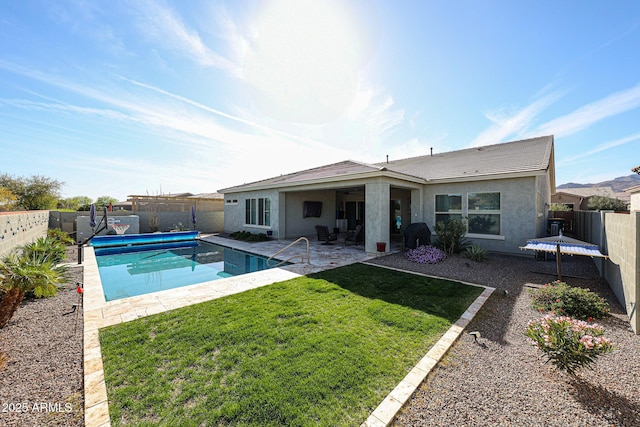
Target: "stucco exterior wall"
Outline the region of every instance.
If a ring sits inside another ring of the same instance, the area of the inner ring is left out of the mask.
[[[236,193],[230,196],[225,195],[225,200],[230,199],[237,200],[237,203],[231,204],[225,202],[224,211],[224,232],[229,233],[240,231],[247,231],[255,234],[262,233],[272,232],[274,238],[278,238],[280,233],[280,211],[281,207],[280,198],[280,193],[275,189],[273,190],[257,191],[241,193]],[[269,198],[270,202],[270,224],[265,226],[245,224],[245,200],[254,198]]]
[[[537,193],[541,184],[537,182],[536,177],[525,177],[508,179],[454,183],[434,184],[425,186],[423,193],[424,208],[425,216],[423,220],[434,233],[435,227],[435,195],[440,194],[462,194],[462,203],[463,217],[467,212],[467,193],[482,192],[501,192],[501,234],[497,236],[487,236],[468,238],[472,243],[477,244],[489,251],[525,255],[519,247],[526,245],[526,240],[539,236],[539,226],[540,220],[538,216]]]
[[[15,248],[31,242],[41,237],[46,237],[49,220],[49,211],[26,211],[24,212],[0,212],[0,256],[4,255],[10,252]]]
[[[295,238],[303,236],[313,236],[316,234],[315,225],[324,225],[328,227],[330,231],[336,226],[336,195],[334,190],[319,190],[310,192],[291,192],[284,194],[285,200],[285,217],[286,227],[285,238]],[[321,217],[303,217],[303,207],[305,201],[322,202]]]
[[[365,251],[368,253],[377,253],[377,243],[385,243],[385,252],[389,252],[390,248],[390,208],[390,184],[382,180],[376,180],[366,184],[365,189]]]
[[[630,210],[633,211],[640,211],[640,187],[638,187],[633,189],[633,191],[630,191]]]
[[[549,176],[548,173],[544,175],[535,177],[536,187],[536,210],[535,212],[537,220],[535,237],[539,237],[546,236],[547,230],[547,220],[552,197],[554,190],[550,187]]]

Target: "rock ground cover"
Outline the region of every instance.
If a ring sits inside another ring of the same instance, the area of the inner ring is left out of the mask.
[[[554,280],[555,261],[536,261],[532,258],[490,254],[486,262],[480,263],[458,256],[453,256],[438,264],[420,264],[408,261],[401,253],[375,259],[375,263],[437,276],[491,286],[497,289],[444,359],[419,388],[394,421],[395,426],[488,426],[640,426],[640,337],[632,332],[626,314],[604,280],[600,278],[590,258],[576,256],[563,259],[564,280],[573,286],[587,287],[608,299],[613,314],[600,322],[617,349],[597,360],[593,370],[583,371],[574,379],[560,373],[550,364],[546,364],[540,352],[528,343],[524,333],[528,321],[541,316],[530,307],[531,298],[525,285],[529,283],[540,285]],[[80,316],[75,332],[75,313],[66,315],[79,300],[74,286],[82,277],[82,268],[74,267],[73,276],[56,297],[45,299],[26,299],[9,324],[0,331],[0,350],[9,357],[0,373],[0,426],[83,426],[82,321]],[[75,247],[68,252],[70,263],[75,262]],[[476,343],[469,331],[480,331],[480,337]],[[27,412],[17,412],[17,404],[26,404]]]

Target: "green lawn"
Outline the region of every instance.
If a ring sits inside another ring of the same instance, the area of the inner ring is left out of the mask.
[[[355,264],[291,280],[103,329],[100,335],[112,425],[150,425],[325,426],[359,425],[471,304],[483,289],[454,282],[423,277],[360,264]]]

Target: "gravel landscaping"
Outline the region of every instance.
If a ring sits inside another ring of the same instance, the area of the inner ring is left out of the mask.
[[[542,316],[530,307],[531,299],[526,284],[543,284],[555,280],[556,264],[554,260],[537,261],[532,257],[502,256],[492,255],[482,264],[454,255],[437,265],[419,264],[407,261],[401,253],[376,259],[373,263],[495,287],[497,289],[444,359],[432,372],[396,417],[394,426],[640,426],[640,337],[632,332],[625,313],[605,281],[600,278],[591,258],[563,256],[562,264],[563,280],[571,285],[589,288],[607,299],[612,309],[612,316],[597,322],[605,327],[605,334],[615,345],[615,351],[598,359],[591,370],[579,372],[576,380],[558,371],[542,357],[541,352],[527,342],[524,332],[528,321]],[[481,336],[476,343],[469,331],[479,331]]]
[[[542,357],[541,353],[527,342],[524,332],[528,321],[542,316],[530,308],[531,299],[526,284],[544,284],[555,279],[555,261],[537,261],[531,256],[490,255],[487,261],[480,263],[455,255],[436,265],[411,263],[400,253],[374,259],[374,263],[426,274],[491,286],[497,289],[444,359],[425,380],[394,421],[397,426],[640,426],[640,338],[631,331],[627,316],[604,280],[600,278],[592,260],[586,257],[563,257],[563,273],[569,285],[589,288],[607,299],[612,309],[612,316],[599,322],[615,345],[615,351],[598,359],[593,370],[581,371],[575,379],[559,372]],[[47,299],[26,299],[7,326],[0,330],[0,353],[8,358],[0,374],[0,426],[83,426],[82,318],[69,313],[78,301],[75,283],[82,280],[82,267],[72,267],[72,279],[55,297]],[[469,331],[480,331],[480,337],[476,343]],[[69,262],[74,263],[75,251],[69,250]]]
[[[71,312],[79,300],[75,284],[82,281],[82,267],[72,266],[70,270],[70,279],[55,297],[39,299],[26,298],[7,325],[0,330],[0,357],[6,357],[6,363],[0,370],[0,426],[84,426],[83,411],[84,402],[83,389],[83,324],[82,313]],[[77,262],[77,257],[72,250],[68,250],[69,262]]]

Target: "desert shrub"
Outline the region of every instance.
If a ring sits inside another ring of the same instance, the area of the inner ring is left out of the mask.
[[[37,298],[55,296],[60,285],[68,278],[68,269],[62,265],[56,265],[52,258],[37,252],[28,254],[18,251],[4,256],[0,261],[0,294],[2,298],[0,302],[0,329],[11,319],[26,294],[31,294]]]
[[[610,308],[607,302],[601,297],[588,289],[573,287],[564,282],[556,281],[546,284],[542,288],[531,290],[533,300],[531,305],[535,310],[543,312],[551,312],[555,314],[562,314],[580,319],[597,318],[601,318],[607,316],[610,312]]]
[[[590,368],[600,355],[613,351],[613,344],[604,336],[604,329],[597,324],[590,323],[565,316],[556,316],[548,315],[538,320],[529,322],[526,330],[525,335],[530,338],[532,343],[543,352],[549,361],[560,370],[564,371],[574,376],[577,370],[584,367]]]
[[[415,249],[409,249],[405,254],[405,256],[408,260],[419,263],[424,263],[435,264],[444,260],[447,256],[444,251],[436,247],[427,245],[428,246],[420,246]]]
[[[474,245],[467,247],[463,254],[473,260],[478,262],[482,262],[486,260],[487,255],[487,251],[479,245]]]
[[[467,231],[467,226],[465,222],[459,220],[451,219],[445,222],[443,221],[436,223],[435,232],[437,239],[435,246],[443,250],[446,254],[450,255],[455,253],[459,253],[463,250],[467,248],[470,244],[464,237]]]
[[[47,237],[59,241],[65,245],[71,245],[75,243],[74,239],[66,232],[65,232],[58,228],[54,228],[52,229],[48,229],[47,232]]]
[[[23,256],[38,259],[46,259],[51,261],[55,264],[59,263],[65,260],[66,256],[66,245],[57,239],[49,237],[41,237],[32,242],[29,243],[22,246],[22,250]]]

